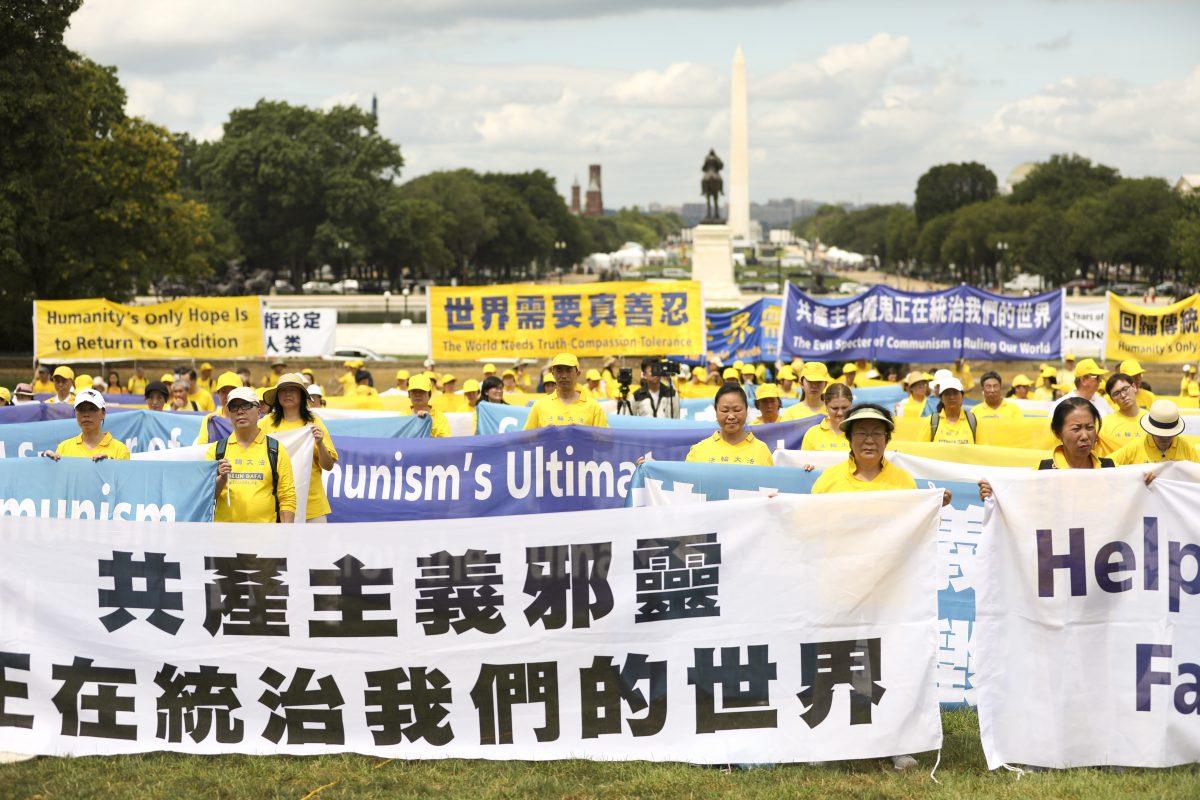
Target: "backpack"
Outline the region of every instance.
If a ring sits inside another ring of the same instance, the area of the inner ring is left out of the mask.
[[[272,475],[272,492],[274,499],[277,524],[281,521],[278,493],[278,474],[279,444],[277,440],[268,436],[266,440],[268,462]],[[228,441],[226,437],[216,443],[215,454],[215,460],[219,461],[225,458]]]
[[[964,409],[963,412],[967,420],[972,436],[972,441],[976,441],[977,421],[974,415],[970,410]],[[931,442],[935,441],[937,432],[940,422],[940,413],[934,413],[930,418],[930,428]]]

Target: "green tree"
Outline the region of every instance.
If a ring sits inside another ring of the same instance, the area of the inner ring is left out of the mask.
[[[975,162],[936,165],[920,176],[916,188],[914,209],[918,224],[922,226],[938,215],[952,212],[961,207],[974,203],[989,200],[997,195],[997,178],[985,165]]]
[[[554,179],[542,169],[521,173],[490,173],[483,176],[483,181],[500,184],[519,195],[538,222],[548,227],[552,235],[552,249],[541,257],[560,269],[564,269],[580,262],[588,255],[588,241],[581,219],[571,213],[564,199],[558,192]],[[554,247],[555,243],[561,243],[562,247]]]
[[[166,130],[125,114],[125,95],[112,68],[102,67],[73,53],[62,42],[63,32],[79,1],[9,4],[0,34],[0,172],[0,311],[11,348],[29,345],[32,299],[103,295],[124,301],[153,283],[200,274],[209,269],[209,254],[214,242],[209,209],[180,195],[177,152]]]
[[[1176,265],[1176,280],[1190,286],[1200,285],[1200,193],[1193,193],[1179,197],[1181,214],[1172,225],[1170,236],[1171,254]]]
[[[434,204],[442,211],[444,222],[440,237],[452,260],[438,276],[443,281],[453,278],[465,282],[480,246],[497,233],[495,218],[489,214],[485,204],[483,184],[475,172],[463,169],[455,171],[430,173],[405,183],[401,188],[402,196],[409,199],[425,200]]]
[[[1027,217],[1023,229],[1011,238],[1011,254],[1014,260],[1024,271],[1044,277],[1050,285],[1059,285],[1072,279],[1078,266],[1078,260],[1072,245],[1073,236],[1064,211],[1050,204],[1042,203],[1032,203],[1027,206]]]
[[[1099,164],[1094,164],[1088,159],[1075,154],[1055,154],[1047,161],[1038,165],[1021,181],[1012,188],[1011,201],[1018,204],[1040,202],[1064,211],[1081,198],[1101,193],[1118,182],[1120,173],[1114,168]]]
[[[1172,266],[1171,236],[1174,223],[1182,216],[1178,199],[1164,180],[1155,178],[1122,179],[1103,192],[1079,199],[1068,210],[1067,217],[1074,234],[1073,240],[1083,268],[1099,267],[1099,274],[1106,279],[1134,278],[1138,269],[1152,282],[1160,281]],[[1129,271],[1122,276],[1122,267]]]
[[[884,262],[890,264],[895,264],[913,259],[916,254],[916,247],[919,230],[916,220],[915,212],[907,206],[897,205],[891,207],[884,221]]]

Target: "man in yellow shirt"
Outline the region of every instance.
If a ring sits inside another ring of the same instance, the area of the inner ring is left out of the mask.
[[[450,436],[450,427],[443,413],[430,406],[430,400],[433,390],[432,384],[424,373],[412,376],[408,382],[408,395],[413,414],[419,417],[429,416],[431,423],[430,437],[435,438],[445,438]]]
[[[1182,369],[1183,375],[1180,384],[1179,394],[1182,396],[1188,396],[1190,387],[1195,386],[1200,386],[1200,383],[1196,380],[1194,370],[1191,364],[1185,364]]]
[[[213,397],[211,393],[205,389],[200,387],[197,382],[199,378],[195,370],[188,370],[188,375],[189,389],[188,400],[195,404],[197,410],[209,413],[215,411],[215,406]],[[211,385],[214,382],[210,380],[207,382]]]
[[[208,414],[203,418],[197,438],[193,444],[197,445],[210,443],[209,431],[210,421],[215,416],[220,416],[233,422],[228,407],[228,397],[233,390],[242,387],[241,379],[236,373],[226,372],[221,374],[215,382],[217,398],[219,398],[221,405],[220,410]]]
[[[56,461],[64,457],[89,458],[94,461],[107,459],[130,460],[130,453],[125,444],[116,439],[109,433],[102,430],[106,414],[106,403],[101,393],[93,389],[87,389],[79,392],[74,401],[75,417],[81,431],[80,435],[60,442],[54,451],[44,451],[41,455]]]
[[[822,396],[826,387],[832,380],[827,368],[823,363],[814,361],[805,363],[800,374],[803,399],[799,402],[786,409],[781,418],[786,421],[804,419],[811,416],[822,415],[826,412]]]
[[[1023,414],[1017,406],[1003,398],[1002,382],[999,374],[994,371],[988,371],[981,377],[980,382],[983,392],[983,402],[974,407],[972,411],[977,420],[990,419],[1023,419]]]
[[[556,392],[535,402],[524,426],[527,430],[550,426],[573,425],[582,425],[598,427],[608,427],[607,418],[596,401],[581,397],[576,386],[579,375],[579,361],[573,354],[561,353],[554,358],[550,366]]]
[[[357,370],[364,364],[360,360],[352,359],[344,362],[345,372],[337,379],[342,388],[342,396],[351,396],[355,394],[356,382],[356,377]]]
[[[213,365],[208,362],[203,362],[199,367],[199,371],[197,376],[192,382],[194,386],[199,388],[210,394],[217,392],[217,380],[213,375]]]
[[[43,402],[49,404],[73,402],[73,395],[75,375],[70,367],[64,365],[56,368],[53,374],[54,395]]]
[[[147,387],[150,381],[146,378],[144,367],[140,364],[135,364],[134,369],[134,373],[128,380],[125,387],[126,391],[130,394],[139,395],[144,395]]]
[[[297,502],[292,466],[287,451],[258,428],[259,404],[255,391],[246,386],[231,390],[226,401],[235,429],[227,440],[209,446],[205,457],[218,462],[215,490],[216,502],[215,522],[294,523]]]
[[[1136,395],[1135,402],[1139,408],[1148,409],[1155,401],[1155,395],[1142,386],[1144,370],[1136,359],[1125,359],[1119,366],[1117,373],[1126,375],[1131,378]],[[1110,405],[1115,409],[1117,405],[1109,398]]]
[[[274,387],[277,383],[280,377],[285,373],[287,365],[281,360],[277,360],[271,364],[271,372],[264,376],[262,383],[263,387],[268,388]]]
[[[1109,456],[1117,466],[1136,464],[1158,463],[1168,461],[1200,461],[1200,454],[1192,444],[1181,437],[1185,424],[1176,405],[1168,400],[1156,400],[1138,422],[1145,433],[1142,439],[1133,441],[1117,450]]]
[[[51,378],[49,369],[46,365],[38,364],[35,378],[32,384],[32,388],[35,393],[55,393],[55,383]]]

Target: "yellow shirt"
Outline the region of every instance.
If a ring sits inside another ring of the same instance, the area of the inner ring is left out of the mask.
[[[356,383],[355,377],[353,372],[348,372],[338,377],[338,381],[342,387],[342,395],[351,395],[355,393]]]
[[[790,421],[804,419],[812,416],[823,415],[826,413],[824,406],[821,409],[813,411],[802,399],[801,401],[789,407],[782,412],[780,418],[783,421]]]
[[[1055,398],[1053,389],[1045,386],[1039,386],[1032,392],[1031,399],[1038,401],[1053,401]]]
[[[68,395],[67,399],[63,400],[58,399],[57,395],[52,396],[41,402],[46,404],[67,403],[73,403],[74,399],[74,394],[73,392]]]
[[[211,376],[207,378],[198,375],[196,382],[197,387],[211,394],[215,394],[217,381],[216,378]]]
[[[784,390],[780,384],[779,387],[779,391],[781,398],[800,398],[802,395],[797,390],[795,383],[793,383],[792,389]]]
[[[748,423],[750,425],[754,425],[773,424],[771,423],[767,423],[761,415]],[[776,420],[776,422],[784,421],[780,415]]]
[[[276,375],[273,371],[265,375],[262,381],[262,386],[266,388],[271,388],[276,385],[280,376]]]
[[[1051,454],[1054,469],[1072,469],[1065,457],[1064,448],[1060,444]],[[1092,464],[1092,468],[1102,468],[1098,457],[1094,453],[1090,456]]]
[[[871,481],[860,480],[857,476],[857,466],[851,455],[846,461],[825,469],[815,482],[811,490],[812,494],[890,490],[908,490],[917,488],[915,481],[909,473],[883,459],[880,473]]]
[[[986,402],[980,403],[971,409],[977,420],[992,419],[1019,419],[1023,418],[1023,413],[1016,405],[1006,400],[1002,400],[1000,406],[995,409],[988,406]]]
[[[456,393],[442,393],[432,399],[430,402],[431,407],[444,413],[457,413],[466,412],[471,410],[468,402],[464,395]]]
[[[37,381],[35,380],[32,385],[32,389],[35,394],[42,393],[47,393],[54,394],[56,390],[53,380],[41,381]],[[1186,391],[1186,387],[1184,387],[1184,391]]]
[[[306,519],[312,519],[330,514],[331,508],[322,481],[322,469],[320,465],[315,442],[306,509]],[[295,430],[303,427],[307,424],[299,419],[293,421],[283,420],[277,425],[273,422],[273,415],[269,414],[258,421],[258,426],[265,434]],[[339,458],[336,448],[325,424],[320,418],[314,415],[313,426],[323,430],[325,444],[335,464]]]
[[[1145,434],[1139,423],[1140,419],[1147,412],[1141,410],[1133,417],[1128,417],[1119,412],[1110,414],[1104,418],[1100,426],[1100,436],[1109,442],[1114,451],[1143,438]]]
[[[431,407],[429,413],[431,423],[430,438],[447,438],[451,436],[450,427],[443,413]]]
[[[104,455],[111,459],[118,460],[130,460],[130,452],[124,443],[114,438],[111,433],[105,432],[97,446],[90,449],[84,444],[82,435],[60,442],[55,452],[64,457],[89,458],[98,455]]]
[[[359,396],[370,396],[378,394],[377,390],[373,387],[364,383],[363,385],[356,385],[353,391],[353,393]]]
[[[215,408],[214,400],[211,394],[203,389],[197,388],[196,392],[188,395],[188,399],[196,405],[197,410],[207,412],[213,412]]]
[[[1197,381],[1191,378],[1185,376],[1185,377],[1181,379],[1179,395],[1186,397],[1190,386],[1197,383]],[[43,391],[37,388],[38,384],[34,384],[34,392]]]
[[[767,445],[749,432],[738,444],[728,444],[718,431],[691,447],[685,459],[688,462],[736,464],[766,466],[773,466],[773,458]]]
[[[1169,461],[1200,461],[1200,455],[1195,447],[1181,436],[1176,436],[1167,451],[1163,453],[1154,442],[1150,435],[1143,432],[1142,438],[1127,444],[1109,456],[1117,466],[1140,464],[1159,463]]]
[[[966,409],[963,409],[956,423],[950,423],[942,412],[941,413],[936,436],[931,440],[935,443],[956,444],[974,444],[975,440],[966,416]]]
[[[149,383],[148,379],[144,377],[140,378],[135,375],[129,378],[126,385],[126,389],[127,393],[137,395],[144,395],[146,387]],[[37,391],[36,386],[34,391]]]
[[[276,521],[275,498],[272,493],[272,478],[268,457],[265,434],[260,430],[249,448],[243,448],[234,434],[229,437],[225,455],[232,468],[226,487],[216,501],[215,522],[229,522],[271,523]],[[296,497],[292,467],[286,448],[280,446],[278,453],[278,476],[277,487],[280,511],[296,512]],[[207,460],[216,460],[216,444],[211,444],[206,453]]]
[[[849,444],[844,434],[831,428],[827,417],[817,425],[809,429],[804,435],[801,445],[801,450],[834,451],[849,451]]]
[[[926,400],[916,400],[910,395],[896,405],[896,416],[908,418],[920,418],[923,414],[926,407]]]
[[[532,405],[524,430],[551,426],[572,425],[582,425],[600,427],[608,427],[607,418],[596,401],[579,398],[567,405],[556,394],[538,400]]]

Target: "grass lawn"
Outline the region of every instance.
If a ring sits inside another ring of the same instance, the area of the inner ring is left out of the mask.
[[[104,798],[301,798],[474,798],[706,798],[733,797],[764,798],[1010,798],[1106,800],[1110,798],[1167,799],[1200,797],[1200,765],[1164,770],[1110,770],[1086,769],[1029,773],[1019,780],[1013,772],[987,772],[978,738],[977,716],[968,710],[944,713],[945,743],[935,785],[928,776],[935,754],[919,754],[920,769],[894,773],[888,760],[854,761],[821,766],[791,765],[770,769],[727,772],[714,768],[642,762],[563,761],[538,763],[448,760],[407,762],[350,755],[315,757],[184,756],[168,754],[70,759],[46,758],[0,767],[0,798]]]

